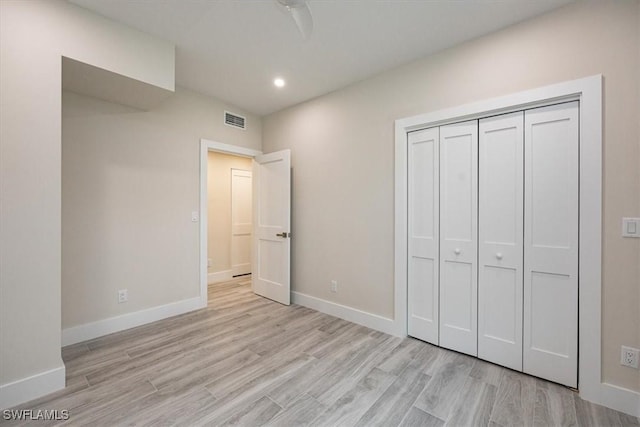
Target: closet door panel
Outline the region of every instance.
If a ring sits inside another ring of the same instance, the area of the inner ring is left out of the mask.
[[[443,264],[443,269],[442,274],[443,280],[442,299],[443,321],[445,329],[453,329],[453,334],[466,333],[474,330],[474,316],[475,310],[473,310],[474,294],[473,289],[474,281],[473,262],[468,262],[445,260]],[[452,339],[451,331],[447,331],[443,336],[443,346],[457,350],[456,344]],[[459,345],[466,349],[467,342],[465,341],[459,344]],[[473,353],[469,349],[468,353]]]
[[[408,224],[409,246],[408,283],[408,333],[412,336],[437,345],[439,341],[439,289],[438,285],[439,269],[438,255],[439,187],[439,168],[438,155],[439,128],[433,128],[425,130],[412,132],[408,135],[408,165],[409,213]]]
[[[578,152],[579,148],[578,121],[578,102],[572,102],[530,110],[525,112],[525,225],[524,248],[525,253],[524,278],[524,341],[523,368],[524,372],[577,388],[578,285]]]
[[[478,125],[476,120],[440,127],[440,203],[440,345],[444,347],[472,355],[477,356],[477,169],[478,153],[477,149]]]
[[[480,120],[479,125],[479,220],[478,319],[478,357],[517,370],[522,370],[523,239],[523,168],[524,112],[517,112]]]

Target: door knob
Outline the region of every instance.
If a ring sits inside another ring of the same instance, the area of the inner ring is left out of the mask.
[[[455,248],[454,251],[455,254],[458,255],[461,253],[461,249],[459,248]]]
[[[497,254],[496,252],[496,257],[499,261],[500,260],[503,258],[503,254],[499,252]]]
[[[285,238],[289,237],[289,233],[285,232],[281,232],[283,233],[277,233],[276,236],[280,237]]]

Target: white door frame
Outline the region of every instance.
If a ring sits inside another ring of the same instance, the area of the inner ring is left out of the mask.
[[[204,139],[200,139],[200,144],[200,261],[199,265],[200,271],[200,302],[202,307],[206,307],[208,302],[208,294],[207,272],[208,242],[208,179],[208,152],[217,152],[239,156],[251,158],[262,154],[262,151],[232,145]]]
[[[446,124],[571,100],[580,100],[580,185],[579,216],[579,383],[580,395],[584,399],[635,415],[640,415],[640,393],[602,382],[601,369],[601,332],[602,198],[602,74],[588,77],[429,113],[396,120],[395,127],[395,228],[394,329],[399,336],[407,336],[407,150],[407,132]]]

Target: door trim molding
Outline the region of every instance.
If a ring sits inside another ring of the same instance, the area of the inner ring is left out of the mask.
[[[602,404],[639,416],[638,408],[625,405],[621,399],[611,400],[601,376],[601,329],[602,201],[602,74],[560,83],[455,107],[396,120],[395,125],[395,225],[394,328],[396,335],[407,336],[407,158],[407,132],[459,121],[473,119],[572,100],[580,100],[580,139],[579,266],[580,291],[579,298],[579,380],[580,395],[583,399]]]
[[[200,260],[199,264],[200,274],[200,296],[201,304],[206,307],[208,300],[207,295],[208,283],[207,260],[207,235],[208,229],[207,225],[208,213],[207,205],[208,195],[208,187],[207,183],[208,173],[208,151],[217,152],[252,158],[263,153],[261,151],[204,139],[200,139],[200,241]]]

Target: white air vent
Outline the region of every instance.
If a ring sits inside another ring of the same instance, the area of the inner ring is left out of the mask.
[[[225,110],[225,124],[229,126],[235,127],[241,129],[246,129],[246,118],[229,112]]]

